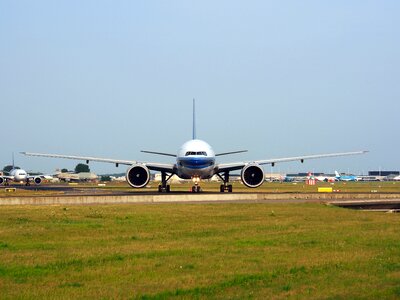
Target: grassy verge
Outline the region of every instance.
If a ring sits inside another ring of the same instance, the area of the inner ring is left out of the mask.
[[[0,276],[1,298],[130,298],[134,299],[197,298],[318,298],[329,299],[366,298],[400,298],[400,237],[399,233],[400,215],[354,211],[313,204],[290,205],[286,204],[164,204],[160,205],[134,205],[82,206],[64,207],[58,206],[2,207],[0,211]]]

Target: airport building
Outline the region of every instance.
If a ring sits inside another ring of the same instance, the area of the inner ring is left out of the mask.
[[[60,173],[56,175],[57,178],[62,181],[66,181],[68,182],[72,181],[89,182],[94,182],[98,180],[98,176],[96,174],[88,172],[83,172],[79,173]]]
[[[397,176],[400,175],[400,171],[384,171],[380,170],[382,171],[369,171],[368,174],[370,176],[389,176],[393,175]]]

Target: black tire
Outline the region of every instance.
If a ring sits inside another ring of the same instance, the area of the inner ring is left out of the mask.
[[[158,192],[161,193],[162,191],[162,186],[160,184],[158,187]]]
[[[223,193],[225,192],[225,188],[224,185],[220,185],[220,192]]]
[[[192,193],[195,193],[196,191],[196,187],[194,186],[192,186]]]
[[[166,188],[166,192],[169,193],[170,193],[170,185],[167,185]]]
[[[228,185],[228,192],[231,193],[232,193],[233,189],[232,185]]]
[[[199,193],[201,192],[201,190],[200,186],[197,186],[196,188],[196,192]]]

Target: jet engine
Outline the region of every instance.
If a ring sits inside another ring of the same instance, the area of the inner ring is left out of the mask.
[[[34,178],[34,182],[36,185],[40,185],[42,182],[42,178],[40,177],[36,177]]]
[[[242,181],[246,186],[250,188],[254,188],[258,187],[263,183],[265,179],[263,170],[259,165],[255,164],[249,164],[242,169],[241,176]]]
[[[137,165],[133,165],[127,170],[126,175],[126,179],[130,186],[134,187],[135,188],[141,188],[145,187],[148,183],[150,179],[150,173],[148,169],[145,165],[135,164]]]
[[[0,185],[2,185],[5,181],[6,180],[2,177],[0,177]]]

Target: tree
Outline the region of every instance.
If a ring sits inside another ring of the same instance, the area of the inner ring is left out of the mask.
[[[111,177],[107,175],[103,175],[103,177],[102,175],[100,181],[104,182],[107,181],[111,181]]]
[[[78,164],[75,168],[75,173],[90,172],[90,169],[88,165],[80,163],[81,164]]]
[[[13,167],[12,165],[8,165],[4,167],[3,170],[4,173],[9,173],[13,168],[16,169],[20,169],[20,167],[16,166]]]
[[[62,170],[61,168],[61,173],[68,173],[69,172],[68,169],[64,168]]]

